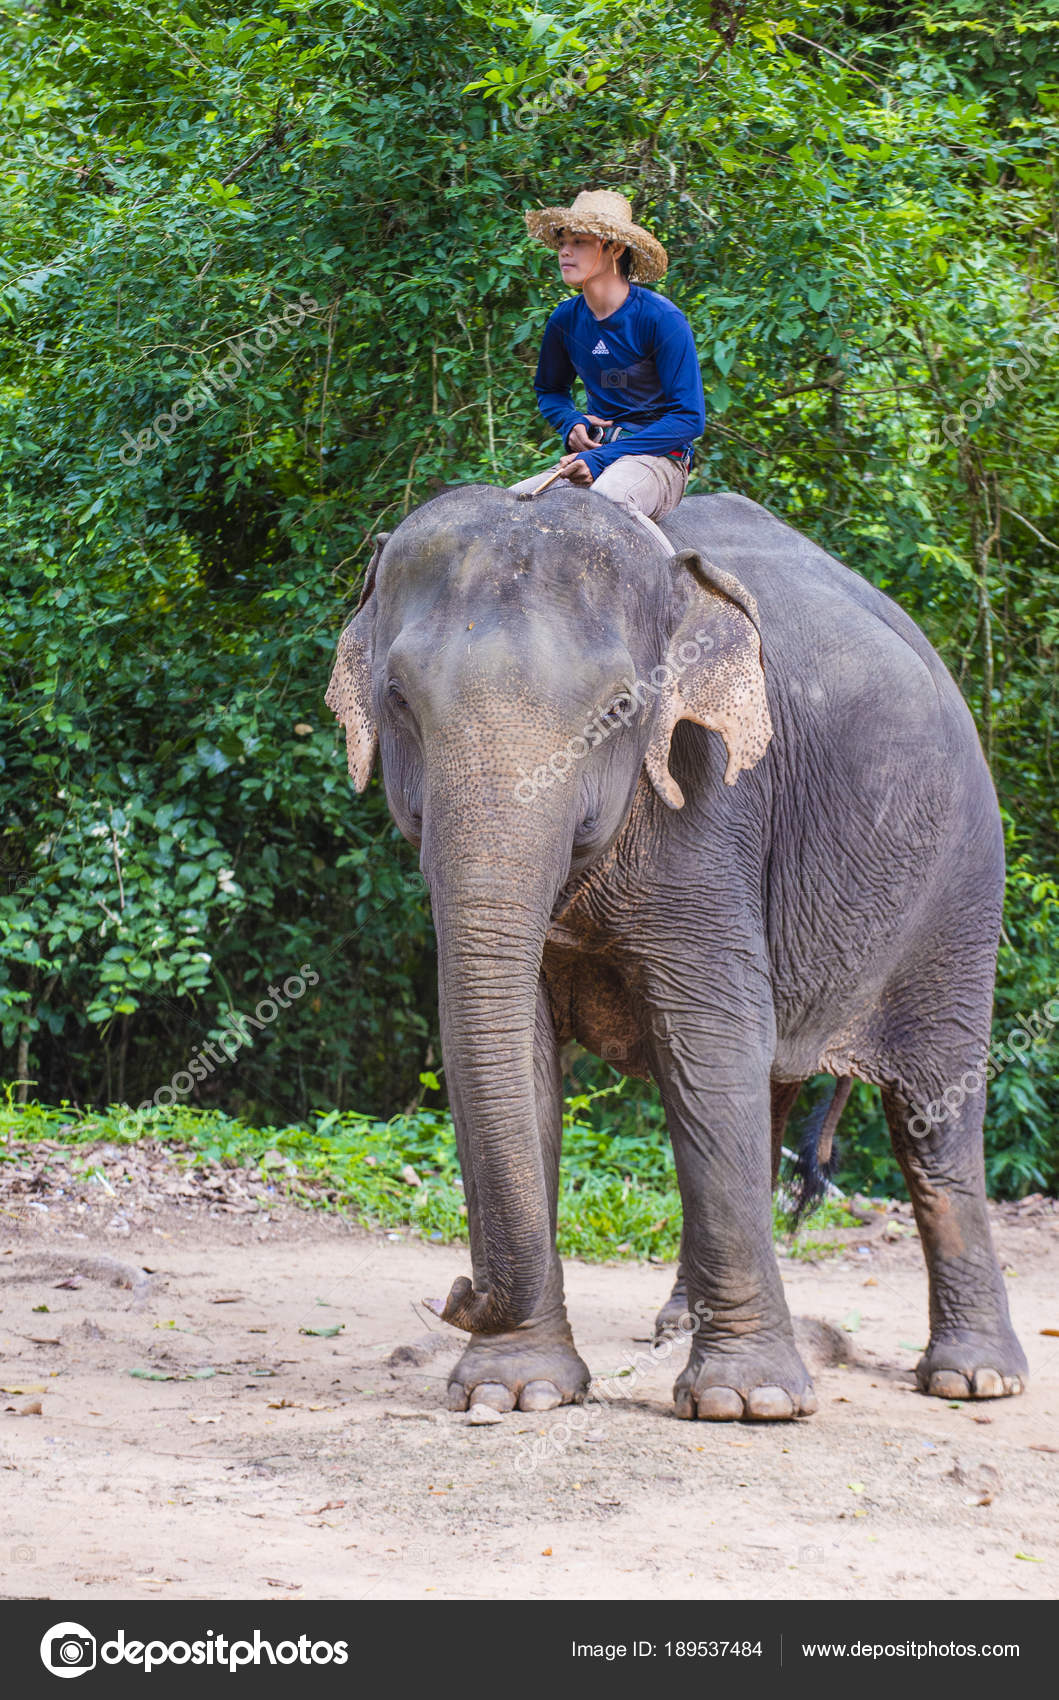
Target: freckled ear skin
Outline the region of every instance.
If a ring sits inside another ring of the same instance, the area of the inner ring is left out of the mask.
[[[767,703],[756,598],[732,575],[721,570],[695,551],[685,550],[674,558],[673,573],[694,579],[684,613],[670,641],[665,658],[672,680],[662,689],[654,733],[645,759],[646,771],[658,795],[670,808],[681,808],[686,800],[668,768],[672,732],[683,718],[720,733],[729,754],[723,783],[734,786],[740,772],[753,767],[765,752],[773,730]]]
[[[325,700],[346,731],[348,767],[357,792],[363,792],[371,777],[378,747],[378,738],[372,705],[371,676],[376,618],[375,583],[379,560],[390,533],[378,533],[375,538],[375,548],[367,570],[363,589],[355,616],[341,634],[336,658]]]

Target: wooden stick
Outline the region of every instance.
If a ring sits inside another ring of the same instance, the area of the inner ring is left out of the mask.
[[[558,478],[563,475],[565,468],[557,467],[538,485],[530,491],[520,492],[519,500],[527,500],[541,493],[546,489]]]

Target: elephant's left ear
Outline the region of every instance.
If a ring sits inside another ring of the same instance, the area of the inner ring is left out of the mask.
[[[371,678],[376,622],[375,582],[379,560],[390,533],[378,533],[375,539],[375,548],[365,576],[364,586],[355,616],[341,634],[336,658],[325,700],[346,731],[348,768],[357,792],[363,792],[371,777],[378,747],[378,737],[372,700]]]
[[[766,695],[758,612],[755,598],[734,576],[716,567],[696,551],[684,550],[673,559],[675,597],[685,611],[667,649],[658,715],[646,758],[647,774],[662,800],[671,808],[682,808],[685,798],[668,767],[672,733],[678,721],[685,719],[720,733],[729,754],[723,782],[734,785],[740,771],[753,767],[764,753],[773,731]]]

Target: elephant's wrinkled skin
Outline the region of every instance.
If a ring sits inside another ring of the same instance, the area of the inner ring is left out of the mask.
[[[590,492],[561,487],[527,503],[488,485],[448,491],[412,513],[377,547],[359,612],[343,635],[328,700],[347,727],[351,773],[363,789],[379,742],[388,801],[401,831],[420,848],[437,930],[444,1057],[469,1211],[473,1281],[456,1281],[443,1314],[473,1336],[450,1381],[450,1403],[538,1409],[583,1397],[589,1378],[567,1325],[554,1233],[562,1101],[558,1047],[570,1037],[660,1084],[685,1208],[681,1280],[670,1307],[701,1317],[674,1395],[680,1416],[783,1418],[811,1412],[817,1402],[795,1344],[770,1238],[770,1188],[785,1119],[801,1082],[820,1071],[877,1082],[916,1213],[929,1270],[931,1340],[917,1372],[922,1390],[948,1397],[1019,1392],[1026,1372],[987,1226],[983,1177],[984,1073],[1003,885],[1001,829],[994,792],[970,716],[951,677],[913,622],[892,601],[756,504],[732,494],[688,498],[663,526],[680,554],[668,559],[634,520]],[[930,1124],[913,1116],[952,1087],[953,1110]]]

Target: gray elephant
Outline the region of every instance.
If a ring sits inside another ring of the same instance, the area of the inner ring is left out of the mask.
[[[760,506],[733,493],[687,498],[663,525],[676,553],[668,557],[631,518],[590,492],[561,487],[528,502],[492,486],[462,486],[427,502],[378,540],[358,612],[343,634],[327,700],[346,728],[351,776],[362,791],[380,748],[387,799],[398,828],[420,850],[437,932],[443,1053],[469,1213],[473,1281],[460,1277],[438,1313],[472,1337],[450,1378],[450,1405],[538,1410],[582,1398],[590,1378],[568,1328],[555,1235],[561,1136],[560,1046],[570,1038],[659,1084],[685,1212],[681,1275],[667,1314],[689,1310],[690,1357],[673,1390],[680,1417],[782,1419],[811,1414],[817,1401],[796,1347],[771,1240],[770,1198],[787,1116],[802,1083],[819,1072],[876,1083],[914,1206],[929,1273],[931,1337],[917,1370],[921,1390],[949,1399],[1020,1393],[1026,1372],[986,1220],[982,1140],[986,1058],[1003,887],[1002,834],[995,795],[971,717],[954,682],[915,624],[893,601]]]

